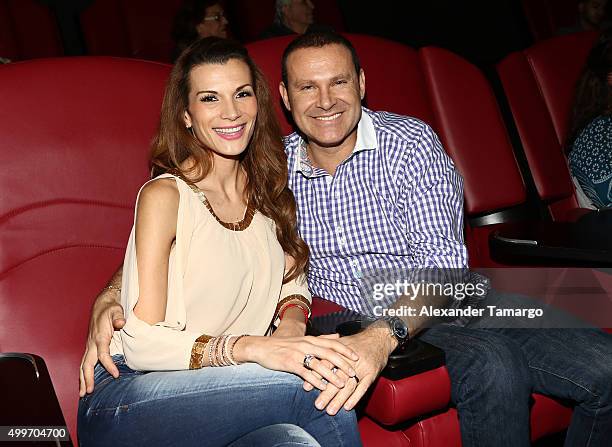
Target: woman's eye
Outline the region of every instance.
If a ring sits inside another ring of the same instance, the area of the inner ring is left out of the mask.
[[[212,95],[205,95],[207,96],[203,96],[198,99],[202,102],[211,102],[216,101],[216,97]]]
[[[237,98],[242,98],[249,97],[253,96],[253,93],[249,91],[241,91],[236,94]]]

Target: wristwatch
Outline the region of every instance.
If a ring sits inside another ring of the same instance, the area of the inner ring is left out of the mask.
[[[387,317],[380,319],[387,323],[389,327],[392,336],[397,340],[399,349],[403,348],[410,339],[409,334],[409,328],[405,321],[400,318],[396,316],[391,317]]]

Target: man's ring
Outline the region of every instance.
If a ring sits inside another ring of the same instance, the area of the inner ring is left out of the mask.
[[[338,369],[337,367],[333,367],[331,370],[332,373],[335,374],[336,374],[336,373]]]
[[[315,356],[311,354],[306,354],[303,361],[303,365],[305,368],[310,370],[311,369],[310,365]]]

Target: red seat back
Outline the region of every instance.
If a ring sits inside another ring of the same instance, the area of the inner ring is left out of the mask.
[[[0,207],[0,349],[5,352],[28,352],[40,355],[45,359],[69,428],[74,439],[78,396],[78,369],[83,352],[90,309],[94,298],[121,262],[133,220],[133,206],[138,188],[148,177],[149,144],[157,126],[162,95],[169,67],[158,63],[109,58],[65,58],[31,61],[0,67],[0,96],[4,99],[0,112],[0,164],[0,182],[3,193]]]
[[[261,33],[269,26],[273,23],[275,12],[275,0],[260,0],[256,2],[248,0],[234,0],[228,4],[233,22],[229,26],[236,31],[240,39],[245,42],[250,42],[258,39]]]
[[[63,52],[59,31],[54,17],[48,6],[42,4],[34,0],[0,0],[0,57],[8,58],[15,61],[36,58],[61,56]]]
[[[596,38],[596,33],[580,33],[559,37],[541,42],[526,50],[513,53],[504,59],[497,67],[520,137],[540,198],[548,204],[554,219],[563,220],[578,207],[573,186],[563,151],[576,84],[586,60],[587,55]]]
[[[170,62],[174,43],[171,36],[172,25],[182,0],[96,0],[80,15],[81,26],[89,55],[106,55],[130,57],[166,62]]]
[[[484,76],[475,66],[446,50],[431,47],[420,50],[421,62],[425,72],[429,94],[439,127],[441,137],[447,150],[454,160],[458,169],[463,174],[468,216],[477,215],[522,204],[526,199],[526,191],[503,120],[492,90]]]

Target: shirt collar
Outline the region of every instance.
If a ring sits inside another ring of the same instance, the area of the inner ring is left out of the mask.
[[[360,120],[357,127],[357,137],[355,146],[349,158],[362,151],[367,150],[373,150],[377,148],[377,141],[375,129],[372,119],[369,114],[369,110],[363,107]],[[307,177],[316,177],[323,174],[316,172],[320,169],[313,167],[308,157],[306,147],[306,143],[302,137],[298,135],[297,148],[294,169],[295,172],[300,172]]]

